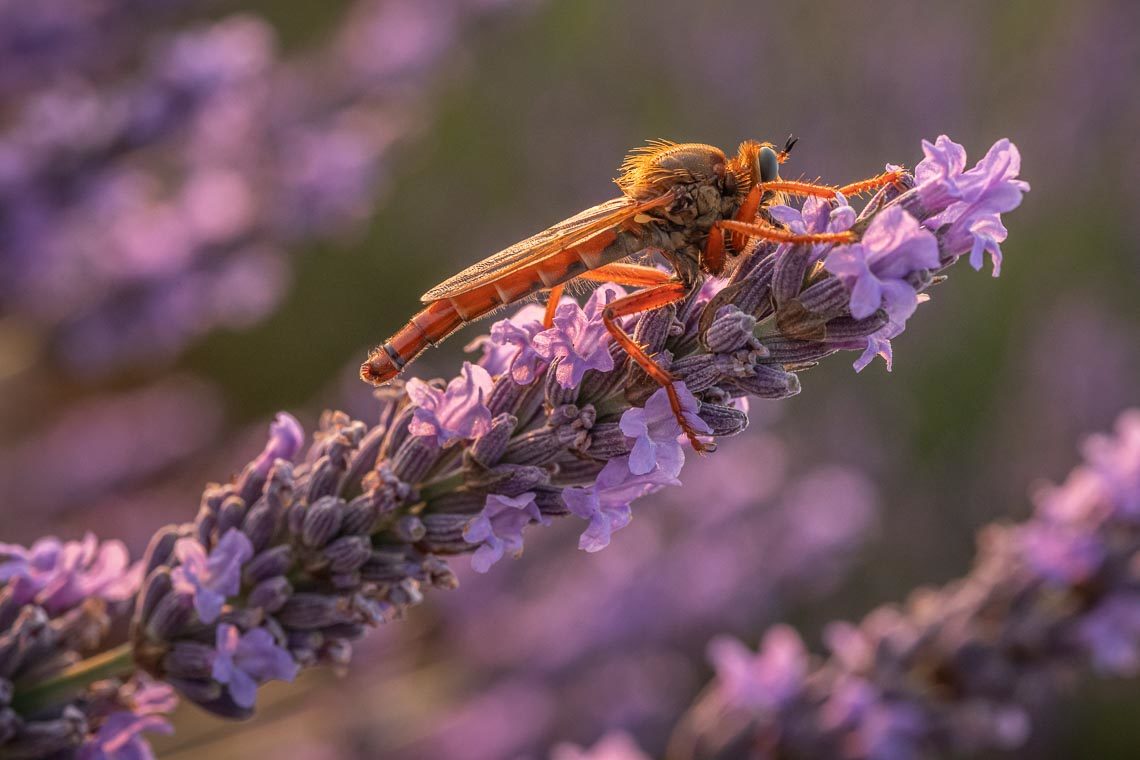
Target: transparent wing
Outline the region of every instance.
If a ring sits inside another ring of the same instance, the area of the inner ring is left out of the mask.
[[[515,271],[535,265],[598,234],[608,231],[646,211],[667,204],[673,198],[670,194],[646,201],[638,201],[625,197],[616,198],[588,209],[572,217],[562,221],[473,265],[426,292],[420,299],[426,303],[453,297],[501,278]]]

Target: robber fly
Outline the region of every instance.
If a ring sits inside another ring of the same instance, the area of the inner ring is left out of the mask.
[[[361,378],[377,386],[393,378],[426,348],[439,342],[466,323],[484,317],[498,308],[548,289],[545,323],[549,328],[564,285],[575,280],[610,282],[642,288],[605,306],[602,320],[615,341],[654,379],[665,388],[678,421],[698,452],[705,448],[683,417],[673,380],[620,326],[619,317],[656,309],[683,299],[699,286],[703,275],[721,275],[752,237],[791,243],[851,242],[853,232],[796,234],[773,223],[762,210],[784,194],[833,198],[837,192],[854,195],[897,181],[902,172],[888,172],[841,188],[779,178],[779,166],[786,161],[797,139],[789,137],[781,151],[769,142],[743,141],[733,158],[714,146],[654,141],[629,153],[616,180],[621,196],[581,212],[466,269],[425,293],[420,299],[426,305],[404,327],[370,353],[360,370]],[[673,274],[623,260],[648,254],[659,254],[671,264]]]

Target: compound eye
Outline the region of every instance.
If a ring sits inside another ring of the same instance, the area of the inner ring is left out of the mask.
[[[771,148],[766,146],[760,149],[758,157],[758,162],[760,173],[761,182],[769,182],[778,178],[779,163],[777,153]]]

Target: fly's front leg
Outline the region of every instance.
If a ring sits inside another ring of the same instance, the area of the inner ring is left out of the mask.
[[[893,184],[900,189],[905,189],[900,183],[906,172],[900,168],[895,170],[888,171],[870,178],[847,184],[837,189],[846,197],[860,195]]]
[[[643,370],[666,390],[672,410],[682,430],[698,453],[715,450],[715,445],[703,443],[684,416],[682,406],[674,384],[673,376],[657,364],[623,329],[617,321],[621,317],[663,307],[685,298],[691,289],[680,281],[669,281],[618,299],[607,305],[603,311],[603,322],[611,335],[623,349]]]
[[[734,233],[739,233],[747,237],[754,237],[783,243],[802,244],[812,244],[816,243],[835,244],[852,243],[858,239],[856,234],[850,231],[819,233],[797,233],[765,223],[748,223],[731,220],[723,220],[714,225]]]

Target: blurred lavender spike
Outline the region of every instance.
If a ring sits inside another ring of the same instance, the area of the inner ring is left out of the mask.
[[[897,760],[1021,747],[1033,730],[1033,711],[1068,682],[1073,671],[1089,670],[1102,675],[1130,677],[1140,674],[1140,601],[1135,578],[1140,549],[1136,528],[1140,512],[1140,411],[1122,413],[1114,435],[1092,436],[1083,447],[1085,461],[1059,486],[1043,488],[1035,495],[1036,511],[1026,523],[988,525],[980,534],[977,558],[969,575],[940,588],[916,590],[905,604],[885,606],[870,612],[859,624],[833,623],[823,633],[830,656],[813,658],[793,629],[779,625],[766,634],[757,654],[730,637],[713,641],[709,650],[718,678],[689,712],[674,737],[672,757],[832,757],[847,760]]]
[[[0,310],[33,336],[42,336],[55,363],[90,377],[172,356],[194,340],[219,327],[241,327],[260,320],[275,308],[290,282],[289,252],[306,243],[358,233],[382,193],[391,146],[416,128],[426,79],[473,20],[512,6],[467,0],[357,0],[318,50],[283,58],[272,26],[260,17],[242,14],[182,29],[163,29],[161,21],[186,0],[79,2],[75,0],[44,0],[24,9],[20,3],[0,3],[0,94],[13,90],[0,138]]]

